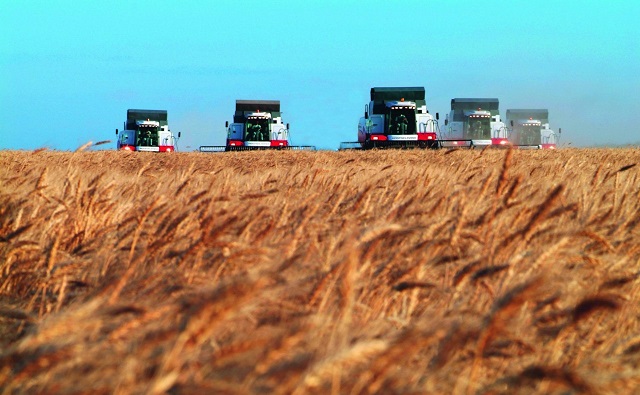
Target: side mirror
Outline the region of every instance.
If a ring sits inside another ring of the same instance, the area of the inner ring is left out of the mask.
[[[229,123],[227,120],[225,123],[225,127],[228,128],[229,127]]]
[[[510,122],[510,126],[513,127],[514,125],[514,123],[512,119]]]
[[[444,123],[446,127],[448,124],[448,119],[445,119]]]
[[[178,138],[182,137],[181,136],[181,132],[178,132]]]
[[[559,134],[561,134],[561,128],[559,128],[558,131]]]
[[[116,127],[115,132],[115,134],[118,135],[118,130]]]
[[[365,119],[369,119],[369,116],[367,111],[365,111],[364,116]]]
[[[290,126],[288,122],[286,125],[286,129],[289,130]]]
[[[436,120],[439,120],[439,114],[440,113],[436,112]]]

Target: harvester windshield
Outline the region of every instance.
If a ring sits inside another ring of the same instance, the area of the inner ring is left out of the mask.
[[[136,146],[149,146],[158,147],[158,126],[139,125],[136,131]]]
[[[469,115],[468,121],[465,125],[464,135],[466,139],[491,139],[491,134],[490,115]]]
[[[416,134],[416,128],[415,107],[398,107],[394,108],[391,108],[389,112],[388,125],[388,134],[393,135],[412,134]]]
[[[270,141],[269,130],[269,119],[265,118],[260,118],[250,117],[247,121],[246,125],[245,138],[246,141]]]
[[[524,123],[516,127],[517,144],[526,145],[537,145],[541,144],[541,123]]]

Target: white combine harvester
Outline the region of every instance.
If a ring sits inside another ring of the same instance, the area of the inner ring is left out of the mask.
[[[445,130],[441,133],[440,142],[442,147],[464,147],[501,146],[508,145],[508,130],[505,124],[501,120],[499,112],[499,100],[496,98],[455,98],[451,100],[451,110],[445,121]]]
[[[556,133],[549,128],[548,109],[509,109],[506,113],[506,119],[511,128],[511,132],[509,136],[510,143],[520,148],[545,149],[555,149],[559,142],[560,130]]]
[[[232,123],[226,122],[227,137],[225,146],[199,146],[199,152],[220,152],[252,150],[315,150],[314,146],[290,146],[290,137],[289,124],[283,124],[279,100],[236,100],[236,107]]]
[[[364,116],[360,118],[358,126],[358,142],[342,142],[339,149],[406,148],[438,148],[437,134],[438,128],[437,120],[439,116],[434,117],[427,109],[425,98],[425,89],[421,87],[373,87],[370,91],[370,103],[365,106]]]
[[[124,129],[120,132],[116,128],[117,142],[117,149],[129,151],[166,152],[171,152],[176,151],[177,141],[173,134],[170,130],[167,121],[167,111],[163,110],[147,110],[129,109],[127,112],[127,119],[124,124]]]

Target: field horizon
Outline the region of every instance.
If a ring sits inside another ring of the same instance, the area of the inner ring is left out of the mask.
[[[640,389],[640,283],[640,148],[513,150],[254,151],[223,154],[23,151],[0,151],[0,393],[138,393],[425,394],[631,393]]]

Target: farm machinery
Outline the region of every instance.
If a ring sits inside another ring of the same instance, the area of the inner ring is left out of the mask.
[[[365,106],[364,116],[360,120],[358,124],[358,142],[342,142],[339,149],[406,148],[438,148],[437,138],[438,126],[437,120],[439,117],[437,113],[435,118],[428,112],[425,100],[425,89],[421,87],[372,87],[370,93],[370,103]]]
[[[280,107],[280,101],[272,100],[236,100],[236,107],[232,123],[226,122],[227,137],[225,146],[199,146],[199,152],[220,152],[254,150],[267,150],[271,149],[284,150],[315,150],[314,146],[290,146],[290,138],[289,125],[282,122]]]
[[[129,109],[127,112],[127,118],[124,124],[124,129],[120,132],[116,128],[116,136],[118,136],[116,145],[118,150],[133,151],[164,152],[172,152],[176,150],[177,144],[177,140],[169,128],[167,121],[167,111],[163,110],[149,110]],[[180,137],[180,133],[178,133],[178,138]]]
[[[467,147],[471,148],[481,146],[495,146],[499,147],[509,144],[508,137],[508,130],[505,124],[501,121],[499,111],[499,100],[496,98],[455,98],[451,100],[451,110],[445,121],[445,131],[441,134],[440,145],[443,147]]]
[[[556,133],[549,128],[548,109],[508,109],[506,113],[506,121],[511,127],[511,132],[509,136],[510,143],[519,148],[548,149],[555,149],[559,141],[560,130]]]

